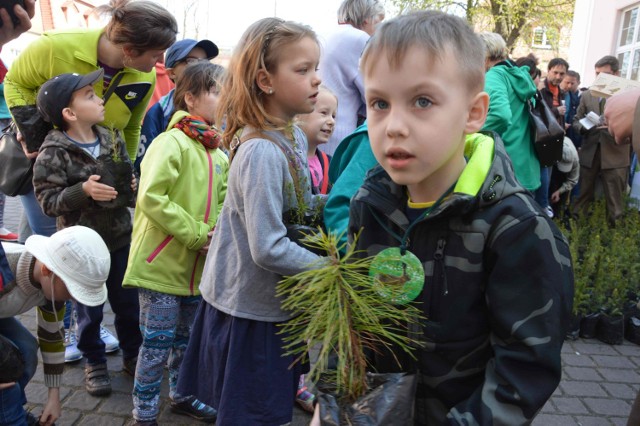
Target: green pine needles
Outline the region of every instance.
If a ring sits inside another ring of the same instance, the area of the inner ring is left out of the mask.
[[[382,298],[373,285],[368,273],[373,257],[363,257],[363,253],[355,250],[355,241],[347,250],[345,256],[340,256],[339,236],[319,230],[317,234],[308,234],[302,241],[308,247],[326,251],[329,255],[316,264],[313,269],[284,279],[278,284],[277,295],[284,298],[283,308],[300,314],[282,326],[287,354],[296,357],[296,363],[308,356],[309,348],[320,344],[318,357],[309,374],[312,381],[317,382],[322,377],[322,381],[334,387],[338,396],[344,401],[354,401],[368,390],[366,373],[367,367],[366,349],[376,350],[392,345],[410,354],[418,345],[408,332],[408,325],[417,323],[421,313],[414,305],[394,305]],[[337,369],[330,370],[328,364],[331,355],[337,357]]]

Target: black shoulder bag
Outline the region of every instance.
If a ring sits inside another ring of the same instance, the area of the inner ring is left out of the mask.
[[[33,165],[35,161],[26,157],[24,153],[21,145],[16,136],[16,124],[12,122],[9,126],[2,130],[2,134],[0,137],[0,192],[12,197],[29,193],[32,189]]]
[[[536,90],[536,95],[531,100],[527,101],[532,129],[532,138],[536,153],[541,166],[546,167],[552,166],[562,159],[563,143],[565,132],[557,121],[551,110],[541,96],[540,92]]]

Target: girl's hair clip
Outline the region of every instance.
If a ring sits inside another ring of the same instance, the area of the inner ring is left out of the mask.
[[[269,46],[272,35],[276,32],[278,27],[279,27],[280,23],[276,24],[272,27],[265,33],[262,51],[263,56],[266,55],[267,50]]]

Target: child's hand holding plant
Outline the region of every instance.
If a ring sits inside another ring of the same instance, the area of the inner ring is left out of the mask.
[[[96,201],[110,201],[116,198],[118,194],[116,190],[112,187],[99,182],[101,176],[97,175],[92,175],[82,184],[82,188],[85,194],[91,198]]]

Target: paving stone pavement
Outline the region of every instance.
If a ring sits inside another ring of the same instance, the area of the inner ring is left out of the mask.
[[[640,388],[640,347],[625,341],[623,345],[612,346],[593,339],[579,339],[565,342],[562,351],[563,378],[559,386],[533,422],[533,426],[596,426],[625,425],[633,401]],[[73,425],[107,426],[122,425],[130,417],[132,408],[131,393],[133,379],[121,370],[121,357],[119,352],[107,356],[113,389],[112,395],[105,398],[90,397],[83,388],[83,361],[66,365],[61,392],[63,415],[56,423],[60,426]],[[26,392],[28,401],[27,408],[39,414],[46,399],[41,365]],[[161,390],[162,404],[158,421],[160,425],[180,425],[199,424],[195,421],[171,413],[168,404],[168,387],[166,377]],[[21,207],[18,199],[8,198],[5,210],[5,227],[17,231]],[[311,418],[300,409],[294,408],[293,426],[307,425]],[[19,317],[26,327],[35,332],[35,310]],[[106,305],[104,325],[113,331],[113,312]]]

